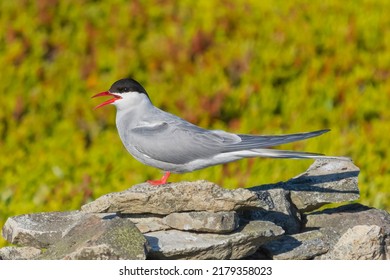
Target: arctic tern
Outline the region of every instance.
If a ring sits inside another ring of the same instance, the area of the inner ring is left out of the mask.
[[[279,135],[261,135],[235,134],[219,130],[208,130],[195,125],[167,112],[161,110],[153,105],[146,91],[141,84],[130,78],[126,78],[114,82],[109,90],[97,94],[92,97],[107,96],[113,97],[94,108],[98,108],[110,104],[115,105],[117,109],[116,124],[121,141],[127,150],[134,158],[147,165],[163,170],[165,175],[159,180],[153,180],[147,181],[153,185],[160,185],[166,183],[171,173],[185,173],[215,165],[222,164],[245,158],[261,157],[276,158],[298,158],[321,159],[340,158],[338,157],[328,157],[321,154],[271,149],[274,146],[318,136],[329,131],[328,129],[302,133]]]

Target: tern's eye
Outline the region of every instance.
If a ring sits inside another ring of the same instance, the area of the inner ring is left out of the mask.
[[[119,88],[118,89],[119,94],[120,93],[129,92],[129,88],[127,87],[121,87]]]

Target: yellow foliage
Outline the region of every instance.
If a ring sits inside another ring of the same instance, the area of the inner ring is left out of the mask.
[[[351,157],[361,169],[359,180],[362,197],[360,202],[375,207],[390,210],[390,169],[386,159],[389,154],[390,109],[390,2],[385,0],[335,1],[256,1],[252,0],[188,1],[48,1],[21,1],[0,1],[0,64],[2,68],[0,79],[1,100],[0,105],[0,226],[9,216],[32,212],[71,210],[105,193],[121,190],[147,179],[159,177],[161,172],[137,162],[127,154],[116,133],[113,107],[93,111],[96,102],[89,97],[107,89],[116,80],[130,76],[141,82],[147,90],[155,105],[204,127],[243,133],[276,134],[331,128],[331,132],[318,138],[282,147]],[[174,181],[204,179],[216,182],[228,188],[244,187],[285,180],[305,170],[312,161],[252,159],[171,177]]]

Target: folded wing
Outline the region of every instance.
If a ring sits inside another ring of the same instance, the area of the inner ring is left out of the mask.
[[[167,163],[180,164],[185,164],[195,160],[202,159],[212,158],[221,154],[227,154],[242,151],[268,148],[273,146],[305,139],[320,135],[330,130],[321,130],[312,132],[283,135],[260,136],[254,135],[234,134],[218,130],[206,130],[187,122],[170,122],[166,121],[149,125],[141,126],[131,129],[128,134],[128,140],[136,149],[147,157]],[[298,151],[284,154],[280,154],[279,157],[297,157]],[[260,153],[258,156],[271,157],[276,157],[275,154]]]

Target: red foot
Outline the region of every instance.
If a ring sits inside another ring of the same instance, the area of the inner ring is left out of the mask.
[[[164,184],[166,184],[167,181],[171,173],[168,171],[166,172],[165,172],[164,176],[159,180],[148,180],[147,182],[152,185],[156,186]]]

